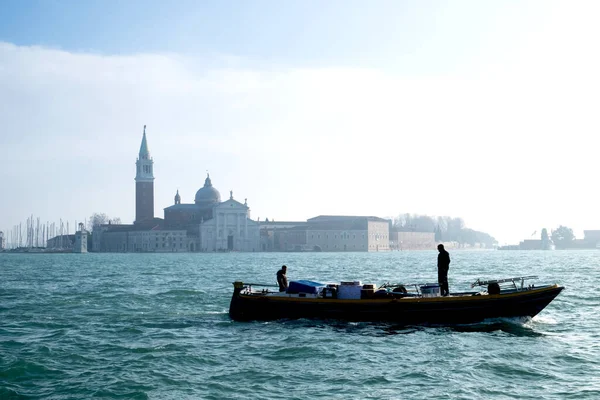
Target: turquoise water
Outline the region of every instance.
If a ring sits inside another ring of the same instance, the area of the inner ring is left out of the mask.
[[[159,399],[290,398],[424,398],[434,396],[438,399],[600,399],[600,295],[600,251],[521,252],[517,251],[451,251],[450,286],[451,290],[470,290],[469,284],[477,278],[538,274],[540,283],[559,283],[567,289],[539,315],[531,320],[494,320],[472,325],[433,327],[322,321],[232,322],[227,315],[233,279],[274,283],[275,273],[283,262],[288,265],[288,278],[328,281],[353,280],[376,283],[436,281],[436,252],[403,252],[368,254],[289,253],[173,254],[66,254],[44,255],[0,254],[0,398],[86,399],[91,398]]]

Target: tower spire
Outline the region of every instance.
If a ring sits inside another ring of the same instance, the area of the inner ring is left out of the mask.
[[[142,142],[141,143],[139,154],[139,158],[142,159],[150,159],[150,155],[147,143],[146,134],[146,125],[144,125]]]

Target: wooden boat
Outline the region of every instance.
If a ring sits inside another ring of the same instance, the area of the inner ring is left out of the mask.
[[[525,281],[536,277],[528,276],[493,280],[477,281],[470,286],[483,288],[479,291],[455,293],[443,297],[439,295],[439,285],[417,284],[403,285],[386,283],[375,290],[373,285],[362,285],[358,282],[335,284],[319,284],[315,282],[303,281],[290,282],[290,288],[285,292],[278,292],[268,289],[271,285],[235,282],[229,312],[231,319],[241,321],[310,318],[308,319],[339,319],[357,321],[388,321],[404,324],[452,324],[477,322],[490,318],[513,317],[533,317],[543,310],[564,288],[555,284],[539,286],[525,285]],[[343,286],[355,286],[350,290]],[[361,287],[359,296],[356,286]]]

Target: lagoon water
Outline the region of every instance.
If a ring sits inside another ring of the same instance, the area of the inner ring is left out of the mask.
[[[496,278],[536,274],[540,283],[559,283],[567,288],[535,319],[492,320],[477,324],[453,326],[413,326],[325,321],[232,322],[227,313],[234,279],[274,283],[276,270],[284,263],[288,265],[288,278],[325,281],[358,280],[375,283],[436,281],[436,252],[344,253],[116,254],[0,254],[0,399],[40,398],[61,399],[109,398],[142,399],[254,399],[358,398],[391,399],[413,398],[460,399],[600,399],[600,251],[584,251],[453,251],[449,277],[451,290],[470,290],[469,284],[478,278]]]

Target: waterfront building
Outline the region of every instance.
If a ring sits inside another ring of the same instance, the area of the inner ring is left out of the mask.
[[[519,243],[519,249],[522,250],[542,250],[544,249],[543,245],[544,245],[542,240],[540,239],[525,239]]]
[[[0,233],[0,251],[4,250],[6,245],[5,243],[4,234],[1,230]]]
[[[312,251],[313,249],[307,247],[306,242],[307,221],[275,221],[267,219],[259,222],[260,228],[260,247],[261,251]]]
[[[47,240],[46,247],[47,250],[72,250],[75,242],[75,234],[69,234],[67,235],[58,235],[54,237]]]
[[[305,222],[281,222],[277,223],[267,220],[261,223],[261,250],[266,251],[316,251],[339,252],[355,251],[360,252],[370,252],[389,251],[389,232],[390,220],[371,216],[345,216],[323,215],[309,219]]]
[[[370,216],[336,216],[326,215],[312,218],[308,220],[307,241],[307,245],[317,250],[326,251],[365,251],[370,252],[389,251],[389,231],[390,221],[382,218]]]
[[[74,253],[87,253],[88,243],[88,232],[84,228],[84,224],[79,222],[79,230],[75,234],[73,250]]]
[[[584,238],[585,246],[589,248],[600,248],[600,230],[584,230]]]
[[[92,250],[103,252],[184,252],[188,251],[189,239],[185,230],[178,230],[160,229],[159,225],[152,229],[137,228],[136,224],[132,225],[120,224],[105,224],[94,228],[92,236]]]
[[[437,247],[437,243],[435,240],[435,232],[413,232],[411,231],[407,232],[392,230],[390,233],[390,250],[435,250]]]

